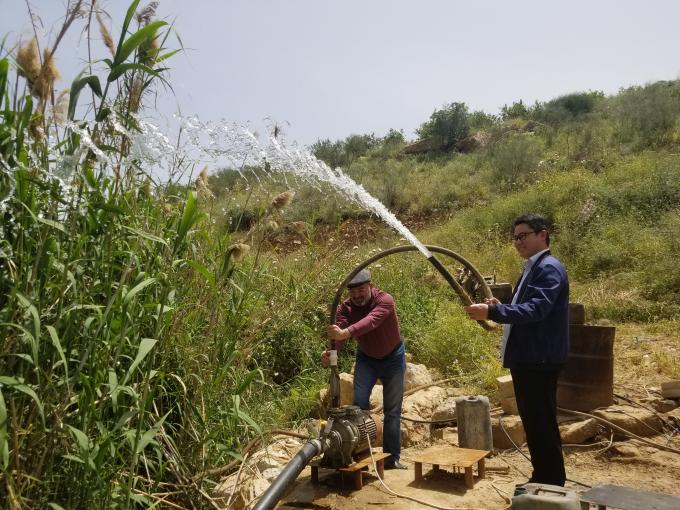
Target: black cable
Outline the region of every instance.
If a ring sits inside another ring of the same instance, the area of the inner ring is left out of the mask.
[[[437,424],[456,423],[457,419],[456,418],[441,420],[422,420],[410,418],[403,415],[400,416],[402,420],[408,421],[416,423],[429,424]]]

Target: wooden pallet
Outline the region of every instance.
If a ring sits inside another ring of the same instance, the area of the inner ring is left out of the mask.
[[[451,466],[457,472],[462,469],[464,473],[465,484],[467,488],[473,488],[474,483],[473,474],[473,466],[477,463],[478,478],[485,478],[485,457],[491,452],[482,450],[459,448],[451,446],[444,446],[436,445],[410,456],[409,460],[415,463],[415,481],[419,480],[423,478],[423,464],[431,464],[435,472],[439,470],[440,466]]]
[[[366,456],[357,460],[354,464],[345,468],[335,469],[344,477],[345,474],[350,474],[352,478],[354,489],[359,490],[363,487],[363,479],[362,477],[363,469],[372,466],[374,458],[377,469],[377,473],[380,478],[384,478],[384,460],[390,456],[390,453],[378,452],[373,452],[373,460],[369,452],[366,452]],[[315,485],[319,483],[319,468],[321,467],[318,462],[311,463],[311,482]]]

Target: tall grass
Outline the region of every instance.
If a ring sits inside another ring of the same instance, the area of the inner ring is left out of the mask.
[[[253,300],[250,282],[258,276],[256,267],[244,273],[227,238],[208,244],[197,229],[206,217],[195,191],[174,195],[149,186],[152,177],[131,150],[140,121],[136,115],[146,92],[163,83],[166,62],[176,51],[165,48],[169,27],[148,8],[137,12],[138,0],[128,8],[117,45],[108,44],[112,57],[104,60],[103,74],[81,74],[72,82],[65,119],[57,120],[54,85],[56,53],[40,62],[31,42],[15,59],[5,55],[0,60],[0,126],[2,223],[0,293],[0,499],[7,508],[88,508],[152,506],[159,502],[156,492],[168,492],[166,483],[185,484],[181,495],[192,507],[212,506],[199,485],[190,483],[191,476],[221,447],[226,455],[238,452],[238,439],[259,428],[240,400],[259,373],[236,361],[240,354],[233,335],[223,336],[216,323],[225,319],[237,331]],[[97,9],[96,3],[71,5],[62,32],[68,29],[81,8]],[[186,287],[199,283],[206,289],[187,300]],[[211,308],[217,294],[225,294],[224,311]],[[90,105],[79,105],[79,99],[94,98]],[[191,315],[198,306],[203,307],[194,321]],[[203,370],[207,358],[213,371]],[[210,429],[219,422],[219,434]]]

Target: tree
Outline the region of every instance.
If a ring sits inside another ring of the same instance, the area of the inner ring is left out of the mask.
[[[496,116],[487,113],[481,110],[473,111],[468,117],[468,121],[469,125],[471,131],[486,130],[491,128],[498,120]]]
[[[537,104],[531,112],[531,117],[539,121],[552,124],[559,124],[590,113],[594,110],[598,102],[604,98],[604,94],[599,91],[574,93],[561,96],[544,104]]]
[[[344,142],[345,154],[345,158],[348,166],[359,157],[363,156],[372,148],[379,144],[379,141],[372,132],[371,134],[363,135],[352,134],[347,137]]]
[[[514,102],[511,106],[504,105],[501,109],[501,116],[503,120],[509,120],[515,118],[519,118],[526,119],[529,115],[529,110],[524,104],[521,98],[518,102]]]
[[[332,168],[342,167],[346,166],[346,159],[344,142],[338,140],[333,142],[329,139],[325,139],[323,140],[318,140],[310,148],[315,157],[321,160]]]
[[[435,147],[441,150],[449,150],[459,141],[466,137],[469,133],[468,112],[467,106],[463,103],[455,102],[445,106],[441,109],[433,112],[429,120],[422,124],[416,132],[422,138],[431,138]]]

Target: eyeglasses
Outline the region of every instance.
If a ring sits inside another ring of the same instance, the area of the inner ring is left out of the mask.
[[[525,240],[529,235],[538,233],[536,232],[538,231],[532,231],[528,232],[523,232],[516,235],[511,235],[511,240],[515,242],[521,242]]]

